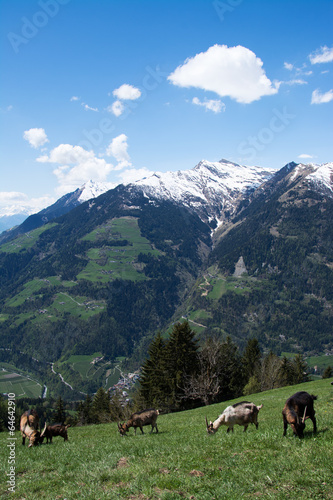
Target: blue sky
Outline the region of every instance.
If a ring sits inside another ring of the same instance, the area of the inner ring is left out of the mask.
[[[2,74],[0,92],[1,143],[1,166],[0,207],[15,204],[34,206],[37,211],[91,179],[114,185],[136,179],[155,171],[192,169],[200,160],[218,161],[223,158],[245,165],[257,165],[269,168],[280,168],[290,161],[322,163],[332,161],[333,61],[332,21],[333,17],[333,1],[237,0],[214,1],[200,0],[1,0],[0,5],[1,54]]]

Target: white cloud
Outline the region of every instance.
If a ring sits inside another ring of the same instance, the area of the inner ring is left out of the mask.
[[[2,206],[15,203],[20,203],[24,202],[28,199],[27,195],[21,192],[17,192],[11,191],[13,192],[0,192],[0,205]]]
[[[311,104],[318,104],[327,103],[333,100],[333,89],[332,89],[325,93],[321,93],[319,89],[317,89],[313,91],[312,94]]]
[[[324,46],[309,55],[309,57],[311,64],[325,63],[332,62],[333,60],[333,46],[332,48],[326,47],[328,46]]]
[[[81,104],[86,110],[90,110],[93,111],[98,112],[98,108],[95,108],[91,107],[85,103],[81,103]]]
[[[120,135],[114,138],[109,145],[106,152],[107,156],[113,156],[117,160],[118,164],[116,169],[121,169],[132,166],[131,165],[130,157],[127,151],[128,147],[127,141],[128,137],[124,134],[120,134]]]
[[[44,129],[42,128],[32,128],[24,132],[23,137],[23,138],[28,141],[31,146],[36,149],[40,148],[43,145],[49,141],[46,134]]]
[[[113,114],[117,117],[121,115],[123,112],[125,108],[123,103],[119,100],[117,100],[111,105],[107,107],[107,111]]]
[[[96,157],[93,151],[87,151],[80,146],[75,146],[68,144],[61,144],[50,152],[49,156],[45,155],[37,158],[37,162],[60,164],[53,172],[59,183],[59,187],[55,190],[59,196],[73,191],[91,179],[97,181],[104,182],[111,171],[115,169],[113,165],[106,162],[105,159]]]
[[[207,100],[201,101],[196,97],[192,98],[192,103],[199,106],[205,107],[206,111],[209,110],[214,112],[215,113],[220,113],[220,112],[225,110],[225,104],[220,100]]]
[[[294,67],[294,65],[290,63],[284,62],[284,68],[290,71],[292,71]]]
[[[282,84],[290,86],[299,85],[305,85],[309,83],[302,79],[291,79],[293,80],[285,81],[274,82],[277,88],[281,88],[280,87]]]
[[[312,155],[306,154],[302,154],[298,155],[298,158],[305,159],[312,159],[313,157]]]
[[[71,101],[76,101],[80,100],[80,97],[76,96],[72,96],[70,100]]]
[[[137,88],[131,85],[127,84],[122,84],[119,88],[114,90],[113,94],[117,99],[122,100],[134,100],[138,99],[141,95],[141,91]]]
[[[177,67],[175,71],[168,76],[168,80],[175,85],[182,87],[195,87],[208,91],[212,91],[223,97],[227,96],[241,103],[250,103],[266,95],[271,95],[276,94],[278,90],[273,86],[271,81],[267,77],[262,67],[264,63],[252,51],[242,46],[228,47],[225,45],[214,45],[205,52],[200,53],[191,58],[187,59],[183,64]]]
[[[16,192],[0,192],[0,215],[7,215],[11,213],[11,209],[13,209],[13,213],[17,213],[17,207],[23,208],[27,210],[30,214],[38,212],[44,208],[51,205],[56,201],[55,198],[51,197],[47,195],[37,198],[29,198],[27,194],[20,192]]]

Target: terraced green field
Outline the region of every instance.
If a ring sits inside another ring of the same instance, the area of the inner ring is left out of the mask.
[[[82,239],[82,241],[88,241],[92,242],[101,240],[107,243],[102,247],[90,248],[86,255],[89,261],[85,269],[80,272],[77,277],[79,279],[84,279],[92,281],[107,282],[113,279],[121,279],[135,281],[141,281],[147,279],[142,272],[142,265],[137,262],[137,258],[140,253],[156,255],[162,254],[151,246],[148,240],[140,235],[137,219],[133,217],[122,217],[117,219],[113,219],[107,224],[97,228]],[[118,244],[125,240],[128,244],[122,245]]]
[[[6,253],[17,253],[24,249],[26,250],[33,247],[37,240],[40,235],[45,231],[51,228],[57,224],[55,223],[50,223],[27,233],[19,236],[12,241],[7,243],[3,244],[0,251]]]
[[[0,393],[14,393],[17,398],[22,397],[27,397],[36,398],[41,396],[43,388],[41,384],[35,380],[24,374],[11,365],[4,363],[0,363]]]

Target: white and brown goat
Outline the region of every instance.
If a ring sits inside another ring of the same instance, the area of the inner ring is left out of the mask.
[[[139,426],[142,434],[144,434],[142,426],[151,425],[152,429],[151,430],[151,434],[155,428],[157,434],[158,432],[156,421],[159,414],[159,410],[151,409],[147,409],[140,412],[133,413],[128,420],[128,421],[122,424],[119,423],[118,426],[119,431],[122,436],[126,434],[131,426],[133,427],[136,435],[136,430]]]
[[[44,433],[46,428],[46,422],[42,432],[39,431],[39,417],[35,409],[30,410],[26,411],[22,414],[20,421],[20,429],[22,436],[22,445],[25,445],[25,438],[27,437],[29,440],[29,447],[35,446],[41,444],[43,440]]]
[[[252,423],[256,426],[256,429],[258,429],[258,414],[263,405],[257,406],[253,403],[244,401],[227,407],[219,417],[213,422],[208,423],[207,418],[206,419],[206,425],[208,434],[213,434],[217,432],[218,428],[222,425],[227,425],[227,432],[232,431],[233,433],[233,428],[236,424],[244,427],[244,433],[247,429],[248,425]]]

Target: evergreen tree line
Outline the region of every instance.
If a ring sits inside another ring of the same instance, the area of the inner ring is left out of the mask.
[[[159,332],[149,347],[148,356],[142,367],[142,373],[140,379],[140,387],[135,398],[136,404],[141,407],[154,407],[168,412],[188,409],[203,405],[207,405],[249,394],[284,386],[297,384],[308,380],[307,367],[302,355],[298,354],[292,359],[280,358],[272,352],[263,356],[256,338],[249,339],[242,354],[229,336],[224,340],[211,337],[206,339],[200,348],[193,332],[187,322],[175,325],[170,336],[166,341]]]
[[[57,400],[19,400],[17,404],[17,428],[19,428],[19,419],[22,413],[33,405],[40,416],[42,425],[46,422],[64,422],[73,425],[84,425],[123,421],[127,419],[132,412],[151,407],[157,408],[163,412],[180,411],[211,404],[284,386],[297,384],[308,380],[307,367],[302,355],[298,354],[293,358],[279,357],[271,351],[263,356],[256,338],[249,339],[242,354],[229,336],[224,340],[212,337],[207,338],[200,347],[188,322],[175,324],[170,335],[166,340],[159,332],[151,343],[148,352],[148,356],[143,365],[139,385],[133,397],[133,404],[129,405],[118,392],[113,394],[101,387],[92,397],[89,393],[84,400],[76,404],[76,413],[74,417],[74,403],[65,403],[60,396]],[[5,400],[0,400],[0,431],[7,427],[6,420],[7,409]],[[329,365],[323,374],[323,378],[332,378],[333,370]]]

